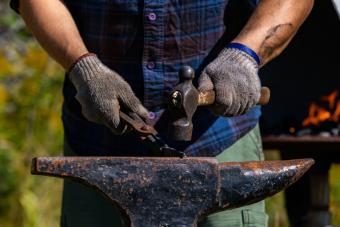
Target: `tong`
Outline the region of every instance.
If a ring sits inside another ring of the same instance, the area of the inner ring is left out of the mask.
[[[121,111],[120,112],[120,117],[123,121],[125,123],[135,132],[145,145],[150,151],[153,156],[162,157],[178,157],[182,158],[186,157],[185,153],[169,146],[161,139],[158,133],[154,127],[149,125],[139,116],[135,113],[131,112],[127,114]]]

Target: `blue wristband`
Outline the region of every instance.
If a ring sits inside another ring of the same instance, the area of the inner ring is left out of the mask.
[[[231,43],[227,45],[227,48],[234,48],[244,52],[249,55],[256,61],[259,66],[260,64],[260,59],[258,55],[253,50],[246,46],[240,43]]]

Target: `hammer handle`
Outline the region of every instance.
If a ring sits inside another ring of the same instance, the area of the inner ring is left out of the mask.
[[[203,106],[212,105],[215,101],[215,92],[214,90],[211,90],[207,91],[201,92],[200,91],[199,96],[198,106]],[[270,89],[267,87],[262,87],[261,90],[261,95],[260,99],[258,103],[260,105],[264,105],[268,104],[270,97]]]

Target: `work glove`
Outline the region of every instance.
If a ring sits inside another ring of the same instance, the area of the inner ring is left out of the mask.
[[[89,121],[107,126],[109,128],[116,134],[122,134],[124,130],[123,123],[121,125],[119,111],[122,106],[136,113],[143,118],[147,118],[148,112],[135,95],[129,85],[119,74],[105,66],[94,54],[84,56],[73,65],[69,72],[69,78],[74,85],[77,91],[76,98],[81,105],[83,114]]]
[[[224,48],[215,60],[205,67],[199,79],[199,91],[215,90],[215,103],[210,107],[213,113],[219,116],[232,116],[244,114],[244,113],[257,104],[260,98],[261,86],[258,74],[258,64],[254,58],[243,51],[235,48]]]

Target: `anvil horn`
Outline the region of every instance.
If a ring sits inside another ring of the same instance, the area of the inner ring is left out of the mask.
[[[277,161],[249,162],[233,163],[219,163],[221,182],[220,202],[222,207],[226,204],[228,204],[228,208],[233,208],[257,202],[267,197],[271,196],[288,187],[299,179],[314,163],[314,159],[295,159],[297,160]]]
[[[284,189],[296,181],[313,165],[314,161],[310,159],[283,161],[246,162],[239,163],[235,162],[218,164],[215,158],[148,158],[104,157],[48,157],[32,159],[32,174],[45,175],[72,179],[91,187],[103,194],[112,202],[120,207],[129,221],[128,225],[134,227],[183,226],[196,226],[198,219],[216,211],[228,209],[259,201]]]

